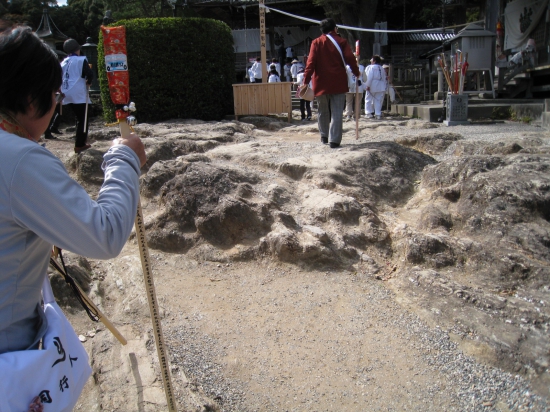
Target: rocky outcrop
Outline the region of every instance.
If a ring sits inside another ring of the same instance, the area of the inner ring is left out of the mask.
[[[144,138],[149,159],[140,183],[145,206],[148,243],[151,248],[172,253],[185,253],[199,261],[224,262],[265,259],[318,268],[350,268],[386,281],[405,302],[413,302],[424,313],[437,317],[437,322],[462,337],[476,336],[498,351],[499,362],[511,370],[542,375],[549,362],[547,337],[550,322],[548,281],[550,277],[550,151],[547,138],[527,135],[505,140],[475,141],[455,133],[442,132],[438,126],[415,120],[361,123],[363,139],[336,150],[304,138],[317,132],[315,124],[295,125],[269,118],[250,117],[245,122],[222,122],[178,121],[136,127],[136,132]],[[95,148],[69,160],[79,179],[94,186],[101,181],[101,155],[107,148],[97,134]],[[384,141],[369,141],[368,136],[390,131],[393,137]],[[344,133],[356,132],[347,122]]]
[[[419,189],[406,205],[402,215],[408,223],[394,226],[392,237],[395,254],[405,261],[399,276],[393,281],[396,287],[414,287],[415,293],[410,295],[411,302],[419,299],[430,302],[430,310],[449,320],[448,326],[462,334],[471,332],[475,327],[484,342],[497,350],[500,365],[507,365],[511,370],[537,374],[543,373],[548,361],[546,353],[550,347],[540,339],[549,329],[549,315],[546,310],[550,272],[548,261],[550,254],[550,159],[538,139],[520,139],[476,143],[457,140],[447,148],[439,164],[427,166],[422,173]],[[494,316],[501,320],[494,324]],[[518,331],[518,326],[528,333]]]
[[[281,147],[271,147],[278,156],[272,156],[262,148],[266,143],[246,143],[218,147],[198,157],[181,156],[176,159],[156,162],[142,179],[142,194],[158,199],[162,212],[147,222],[150,247],[172,252],[186,252],[205,243],[229,252],[230,258],[253,258],[266,254],[282,260],[313,264],[347,265],[357,260],[359,255],[370,247],[387,249],[390,242],[386,226],[377,214],[376,205],[389,202],[393,205],[405,202],[414,192],[416,182],[425,166],[436,162],[430,157],[393,143],[372,143],[353,147],[346,151],[327,154],[320,153],[307,157],[292,157]],[[237,257],[233,255],[237,246],[241,251]]]
[[[421,134],[413,136],[399,136],[395,141],[400,144],[431,155],[437,155],[442,153],[453,143],[463,138],[460,134],[445,132],[437,132],[439,133],[426,134]]]

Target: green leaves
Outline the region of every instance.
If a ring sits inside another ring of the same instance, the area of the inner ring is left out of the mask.
[[[232,83],[235,75],[234,66],[233,40],[230,28],[224,23],[216,20],[197,18],[150,18],[119,21],[114,24],[126,26],[126,35],[130,81],[130,99],[136,103],[138,120],[143,122],[159,121],[174,118],[192,118],[204,120],[219,120],[233,111]],[[104,114],[107,119],[114,119],[114,109],[110,99],[106,75],[102,69],[100,76],[101,95],[104,108]],[[100,66],[104,60],[102,37],[98,47]]]

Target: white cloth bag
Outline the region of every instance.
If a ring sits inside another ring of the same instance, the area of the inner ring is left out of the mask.
[[[39,396],[44,404],[44,412],[71,412],[77,402],[83,388],[92,371],[89,362],[89,358],[87,353],[71,325],[56,302],[54,298],[47,274],[42,289],[44,304],[44,311],[49,326],[43,339],[43,349],[9,352],[0,355],[0,369],[2,377],[0,381],[0,412],[20,412],[27,411],[30,403],[34,397]]]

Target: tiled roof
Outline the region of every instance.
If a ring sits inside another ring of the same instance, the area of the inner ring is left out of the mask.
[[[449,30],[444,33],[440,32],[412,33],[388,33],[388,38],[390,43],[402,43],[403,41],[408,42],[417,42],[426,43],[435,42],[433,43],[441,42],[444,40],[449,40],[455,36],[454,32]]]
[[[48,9],[44,9],[41,21],[37,30],[36,33],[40,38],[44,38],[51,37],[57,40],[65,40],[69,38],[59,30],[51,18],[48,13]]]

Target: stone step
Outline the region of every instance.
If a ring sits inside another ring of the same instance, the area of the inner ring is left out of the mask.
[[[493,117],[493,110],[497,109],[502,112],[513,110],[517,117],[520,118],[525,116],[529,117],[535,121],[544,121],[543,113],[545,106],[543,100],[525,99],[523,102],[522,99],[510,99],[508,102],[496,100],[478,101],[468,104],[468,118],[473,120],[483,118],[485,119]],[[391,106],[391,112],[414,117],[418,117],[428,121],[435,122],[441,116],[442,110],[442,105],[399,104]]]

